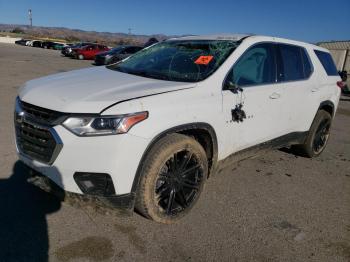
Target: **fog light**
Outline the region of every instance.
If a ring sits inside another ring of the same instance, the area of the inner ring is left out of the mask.
[[[104,196],[108,196],[115,195],[115,189],[110,175],[109,174],[101,173],[92,173],[78,172],[73,175],[75,181],[79,187],[81,191],[85,194],[94,195]]]

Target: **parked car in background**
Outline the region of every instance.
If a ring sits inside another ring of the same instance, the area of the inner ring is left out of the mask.
[[[53,49],[53,48],[56,43],[51,41],[44,41],[42,44],[42,48],[49,49]]]
[[[30,40],[28,41],[27,41],[25,45],[28,46],[32,46],[32,44],[34,40]]]
[[[131,211],[135,208],[145,217],[167,224],[175,222],[186,215],[199,199],[206,182],[217,170],[235,162],[256,155],[259,150],[292,146],[306,157],[318,157],[325,148],[330,137],[331,125],[340,99],[339,76],[329,51],[316,45],[281,38],[251,35],[213,35],[209,36],[193,36],[171,39],[142,50],[120,62],[107,67],[88,68],[32,80],[23,85],[16,100],[14,119],[16,135],[16,148],[20,160],[36,171],[31,181],[45,190],[50,192],[59,187],[72,195],[77,194],[80,199],[90,199],[118,208]],[[223,197],[226,192],[213,192]],[[221,179],[231,179],[227,176]]]
[[[42,41],[36,40],[34,40],[31,44],[30,46],[35,47],[40,47],[41,49],[42,45]]]
[[[342,91],[344,94],[348,94],[350,93],[349,86],[347,84],[348,76],[348,72],[345,70],[338,72],[340,77],[341,77],[342,81],[342,87],[341,85]]]
[[[81,42],[83,43],[78,43],[66,46],[67,47],[62,48],[61,53],[62,55],[70,57],[72,56],[72,53],[73,49],[78,48],[80,48],[87,45],[91,45],[93,43]]]
[[[53,47],[54,50],[61,50],[68,45],[61,43],[55,43],[55,45]]]
[[[115,63],[130,56],[131,55],[143,49],[143,47],[137,46],[121,46],[112,49],[106,52],[104,52],[100,53],[95,56],[95,65],[106,65]]]
[[[21,39],[16,41],[15,40],[15,44],[21,45],[25,46],[27,42],[28,42],[32,40],[25,39]]]
[[[144,48],[152,45],[159,42],[155,37],[151,37],[144,45]]]
[[[90,45],[84,46],[80,48],[73,48],[72,51],[72,56],[80,60],[94,60],[96,55],[98,53],[110,50],[107,46],[96,44],[92,44]]]

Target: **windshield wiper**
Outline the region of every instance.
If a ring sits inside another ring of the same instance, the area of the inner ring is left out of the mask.
[[[160,74],[155,72],[151,72],[144,70],[141,70],[137,71],[126,71],[126,73],[128,73],[144,77],[157,79],[164,80],[169,80],[169,77],[166,75]]]

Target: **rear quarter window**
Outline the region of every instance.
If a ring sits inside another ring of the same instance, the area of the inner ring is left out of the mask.
[[[328,76],[337,76],[338,74],[335,64],[330,54],[329,53],[317,50],[314,50],[314,51],[322,65],[326,72]]]

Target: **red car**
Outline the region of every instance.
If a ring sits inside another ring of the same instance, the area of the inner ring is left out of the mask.
[[[81,60],[87,59],[88,60],[93,60],[95,59],[95,55],[101,52],[109,51],[110,50],[107,46],[95,44],[93,45],[89,45],[78,48],[72,50],[74,53],[74,57]]]

